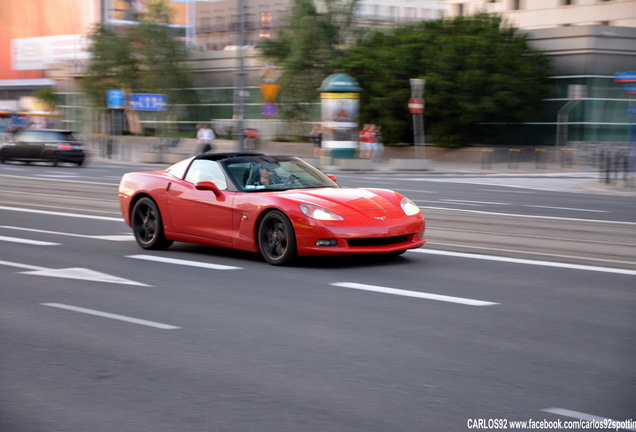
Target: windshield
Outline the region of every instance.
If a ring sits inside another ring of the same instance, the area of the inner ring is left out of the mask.
[[[339,187],[334,181],[318,170],[300,159],[293,157],[276,157],[263,155],[228,159],[222,162],[227,172],[241,191],[250,192],[329,187]]]
[[[74,137],[70,131],[60,131],[38,130],[28,130],[21,133],[16,137],[16,141],[22,142],[45,141],[75,141]]]

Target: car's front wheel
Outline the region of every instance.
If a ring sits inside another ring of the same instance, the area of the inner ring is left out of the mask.
[[[173,241],[166,239],[163,228],[161,214],[155,202],[151,198],[145,197],[137,201],[132,210],[132,226],[134,235],[137,242],[143,249],[165,249],[171,246]]]
[[[278,210],[274,210],[265,215],[259,226],[258,235],[258,240],[259,248],[263,257],[269,264],[276,265],[287,265],[293,262],[297,258],[296,239],[292,224],[286,215]]]

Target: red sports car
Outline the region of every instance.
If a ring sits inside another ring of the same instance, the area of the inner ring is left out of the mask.
[[[203,244],[260,253],[267,262],[274,265],[289,265],[297,256],[315,256],[361,254],[384,254],[396,256],[424,244],[425,221],[418,206],[400,193],[384,189],[342,188],[335,181],[335,177],[327,175],[297,157],[285,156],[270,156],[258,153],[218,153],[201,155],[181,161],[164,170],[127,173],[122,177],[119,188],[120,207],[126,223],[132,227],[137,242],[143,249],[165,249],[175,241]]]

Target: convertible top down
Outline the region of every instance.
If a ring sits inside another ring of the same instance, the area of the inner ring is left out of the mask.
[[[143,249],[165,249],[175,241],[203,244],[260,253],[267,262],[274,265],[291,264],[297,256],[316,256],[362,254],[377,254],[398,255],[409,249],[421,247],[424,243],[425,220],[418,206],[401,194],[386,189],[344,188],[336,184],[335,177],[326,175],[301,159],[290,156],[271,156],[258,153],[214,153],[192,157],[177,163],[164,170],[127,173],[122,177],[119,188],[120,207],[124,220],[133,230],[137,242]]]

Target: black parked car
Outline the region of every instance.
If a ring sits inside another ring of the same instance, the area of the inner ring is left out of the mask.
[[[80,166],[85,162],[86,154],[83,144],[75,139],[71,131],[66,130],[46,129],[29,129],[18,133],[11,140],[0,145],[0,162],[3,163],[8,160],[25,161],[25,162],[36,161],[45,161],[50,162],[56,165],[61,162],[67,162],[74,163]]]

